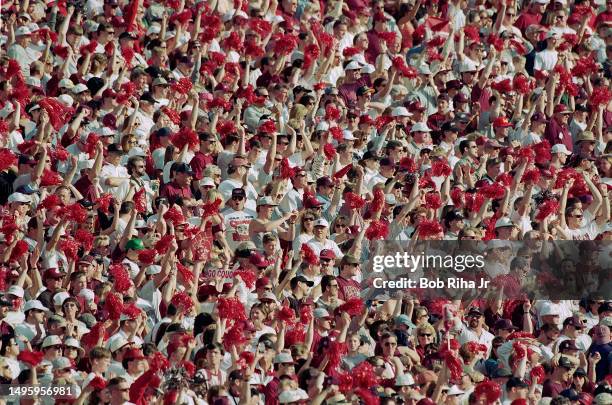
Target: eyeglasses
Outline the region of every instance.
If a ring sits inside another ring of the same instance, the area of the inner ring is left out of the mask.
[[[419,334],[419,337],[430,337],[433,335],[431,334],[421,333],[423,334]]]
[[[570,216],[570,217],[579,218],[579,219],[584,217],[583,216],[582,214],[573,214],[571,215]]]
[[[232,200],[237,201],[241,201],[245,198],[241,196],[234,196],[233,195]]]
[[[48,346],[47,349],[58,350],[62,350],[63,346],[61,345],[54,345],[52,346]]]
[[[327,263],[332,261],[332,259],[326,258],[321,258],[320,261],[323,262]],[[336,285],[337,287],[337,284]]]

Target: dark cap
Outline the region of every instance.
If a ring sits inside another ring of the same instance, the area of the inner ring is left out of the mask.
[[[293,277],[290,282],[290,286],[293,290],[296,287],[298,282],[302,282],[311,287],[315,284],[313,283],[315,282],[307,280],[304,276],[300,275]]]
[[[468,97],[463,93],[459,93],[453,97],[453,102],[456,103],[468,103],[469,101]]]
[[[471,307],[468,312],[468,316],[473,315],[483,315],[483,313],[481,309],[477,307]]]
[[[300,85],[298,85],[293,89],[293,93],[295,94],[299,92],[303,92],[310,93],[312,90],[306,88]]]
[[[531,120],[533,122],[543,123],[547,123],[547,121],[546,117],[543,113],[539,112],[537,112],[533,114]]]
[[[496,330],[515,330],[517,329],[512,323],[509,319],[500,319],[495,323],[494,328]]]
[[[564,356],[560,356],[559,360],[558,361],[558,367],[562,367],[568,369],[572,369],[574,366],[572,362],[570,361],[568,357]]]
[[[159,137],[164,137],[169,136],[173,133],[172,132],[169,127],[162,127],[156,131],[156,135]]]
[[[371,151],[369,151],[369,150],[365,152],[362,158],[362,160],[380,160],[381,158],[377,155]]]
[[[211,141],[215,139],[215,138],[212,134],[204,132],[200,132],[198,136],[200,141],[202,142],[207,141]]]
[[[357,89],[356,94],[358,96],[362,96],[366,94],[370,94],[374,93],[374,90],[371,88],[367,86],[362,86]]]
[[[140,97],[140,101],[145,101],[150,103],[153,104],[157,101],[155,100],[150,92],[144,92]]]
[[[520,378],[515,377],[511,377],[506,383],[506,388],[509,390],[513,388],[528,388],[529,384],[522,379]]]
[[[129,39],[134,40],[138,38],[133,34],[129,32],[125,31],[119,35],[119,40],[125,39]]]
[[[611,301],[607,301],[605,302],[599,306],[598,310],[598,314],[601,314],[605,312],[612,312],[612,303]]]
[[[407,106],[409,112],[415,112],[420,111],[422,112],[426,110],[426,108],[422,105],[420,101],[417,100],[409,104],[408,107]]]
[[[442,125],[441,130],[443,131],[447,131],[458,132],[461,130],[452,122],[446,122]]]
[[[563,323],[563,326],[572,326],[576,328],[583,329],[586,327],[585,323],[579,318],[577,316],[573,316],[565,319]]]
[[[193,61],[189,57],[184,55],[178,58],[177,59],[177,63],[184,64],[191,66],[193,66]]]
[[[449,223],[455,220],[461,220],[465,219],[465,216],[459,211],[455,210],[451,210],[446,214],[445,219]]]
[[[114,153],[123,154],[125,153],[121,147],[117,144],[113,143],[113,144],[108,145],[107,150],[108,153]]]
[[[9,307],[13,306],[13,303],[5,298],[0,296],[0,307]]]
[[[446,89],[448,90],[452,89],[456,89],[458,90],[462,88],[463,86],[460,80],[451,80],[446,83]]]
[[[571,388],[569,388],[560,392],[559,395],[563,397],[567,398],[571,401],[578,401],[580,398],[580,396],[576,390]]]
[[[192,169],[188,164],[184,163],[180,163],[174,168],[175,173],[184,173],[192,175],[194,173]]]
[[[316,182],[316,186],[318,187],[322,187],[324,186],[329,187],[333,187],[334,183],[333,182],[328,176],[323,176],[325,177],[318,178]]]
[[[45,272],[43,276],[43,279],[60,279],[62,278],[66,275],[58,270],[60,269],[54,268],[50,268],[45,271]]]
[[[585,377],[587,374],[585,370],[582,368],[580,367],[576,369],[574,373],[574,376],[580,376]]]
[[[232,199],[234,197],[241,197],[246,198],[246,193],[244,189],[242,188],[234,188],[232,191],[231,195]]]
[[[382,158],[380,161],[380,166],[394,166],[394,162],[391,159],[387,158]]]
[[[559,346],[559,351],[562,352],[566,350],[573,350],[575,351],[580,350],[576,345],[574,340],[565,340],[561,342]]]

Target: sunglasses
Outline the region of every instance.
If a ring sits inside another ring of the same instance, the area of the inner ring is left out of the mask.
[[[419,334],[419,337],[430,337],[433,335],[431,334],[421,333],[423,334]]]
[[[233,195],[232,200],[236,201],[240,201],[244,200],[244,197],[240,196],[234,196]]]
[[[307,222],[313,222],[314,220],[314,218],[304,218],[304,220],[302,221]]]

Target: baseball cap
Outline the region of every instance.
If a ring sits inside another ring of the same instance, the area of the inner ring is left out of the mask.
[[[351,61],[346,65],[344,69],[345,71],[352,70],[357,70],[361,69],[362,66],[356,61]]]
[[[357,89],[356,94],[358,96],[363,96],[367,94],[371,94],[375,91],[371,88],[367,86],[362,86]]]
[[[194,172],[193,171],[191,167],[186,163],[180,163],[174,168],[175,173],[184,173],[189,175],[193,175]]]
[[[39,300],[30,300],[25,303],[24,309],[24,313],[28,311],[33,309],[38,310],[45,312],[49,312],[49,309],[44,306]]]
[[[15,203],[13,202],[22,203],[31,203],[31,197],[25,194],[24,194],[16,192],[11,194],[8,198],[8,203]]]
[[[533,122],[546,123],[548,122],[546,118],[545,114],[544,114],[540,112],[537,112],[533,114],[531,120]]]
[[[142,360],[146,358],[140,349],[130,349],[125,352],[123,359],[127,361],[140,360]]]
[[[250,253],[249,261],[250,263],[259,268],[264,268],[268,266],[269,262],[265,260],[264,256],[258,252],[254,251]]]
[[[88,87],[85,84],[79,83],[72,88],[72,93],[77,94],[79,94],[85,91],[89,91]]]
[[[298,275],[298,276],[293,277],[290,282],[291,288],[293,288],[298,285],[297,284],[298,282],[302,282],[306,284],[310,287],[314,286],[314,282],[307,279],[302,275]]]
[[[502,217],[498,219],[495,224],[495,229],[506,227],[511,227],[515,226],[515,225],[511,219],[507,217]]]
[[[61,356],[57,358],[52,361],[53,369],[56,370],[71,368],[72,368],[71,361],[66,357]]]
[[[571,114],[572,112],[572,111],[568,109],[566,105],[562,104],[559,104],[555,106],[553,111],[556,115],[557,113],[561,114]]]
[[[274,202],[274,200],[269,196],[263,196],[259,198],[258,198],[256,206],[277,206],[278,204]]]
[[[15,30],[15,37],[30,35],[33,34],[27,26],[21,26]]]
[[[136,238],[129,240],[126,244],[126,250],[131,250],[129,249],[136,250],[142,250],[145,248],[144,244],[142,240],[137,238]]]
[[[314,222],[314,227],[329,227],[329,224],[327,220],[323,218],[320,218],[315,221]]]
[[[43,349],[51,346],[55,346],[62,345],[62,342],[59,336],[55,335],[49,335],[44,339],[41,347],[43,348]]]
[[[411,386],[415,385],[415,381],[411,373],[405,373],[397,376],[394,385],[398,387],[405,386]]]
[[[392,110],[392,114],[390,114],[394,117],[409,117],[413,115],[404,107],[400,106],[401,107],[396,107]]]
[[[494,325],[494,329],[497,330],[514,330],[518,329],[512,323],[509,319],[499,319]]]
[[[411,128],[410,132],[431,132],[431,130],[427,125],[427,124],[420,122],[416,122]]]
[[[395,320],[396,324],[402,324],[407,326],[410,328],[415,328],[416,326],[414,324],[407,315],[403,314],[397,316]]]
[[[313,310],[313,315],[315,319],[331,318],[331,317],[329,313],[326,309],[322,308],[317,308]]]
[[[528,388],[529,384],[522,379],[517,377],[511,377],[506,383],[506,387],[509,391],[512,388]]]
[[[273,362],[276,364],[284,364],[289,363],[293,364],[294,362],[293,358],[292,358],[291,354],[290,354],[286,352],[279,352],[274,358]]]
[[[320,259],[330,259],[332,260],[336,258],[336,256],[333,250],[327,249],[323,249],[322,251],[321,249],[320,256],[319,254]]]
[[[494,120],[493,125],[494,128],[504,128],[511,127],[513,126],[511,122],[509,121],[507,117],[503,116],[500,116]]]
[[[574,368],[574,366],[572,362],[570,361],[568,357],[564,356],[560,356],[559,360],[558,361],[558,366],[561,367],[568,369],[570,369]]]
[[[565,340],[559,344],[559,351],[563,352],[565,350],[580,350],[576,345],[575,341],[573,340]]]
[[[234,188],[233,191],[232,189],[231,198],[238,197],[246,198],[246,193],[244,189],[242,188]]]

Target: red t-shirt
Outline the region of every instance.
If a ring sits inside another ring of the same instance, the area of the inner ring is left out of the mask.
[[[164,186],[162,191],[160,195],[162,197],[166,197],[170,204],[174,204],[178,198],[189,198],[187,199],[193,198],[191,190],[188,186],[184,187],[180,187],[176,182],[172,182],[165,185]]]
[[[356,281],[352,279],[346,279],[340,276],[341,277],[337,277],[337,281],[339,286],[339,293],[338,295],[341,300],[346,301],[350,299],[350,298],[359,297],[361,288],[360,284]]]
[[[197,180],[201,180],[203,176],[203,172],[206,167],[214,163],[213,157],[205,154],[199,151],[195,155],[190,162],[190,166],[194,172],[194,178]]]
[[[539,25],[542,19],[542,15],[538,13],[532,13],[528,10],[519,15],[514,25],[518,28],[524,35],[526,30],[530,25]]]

